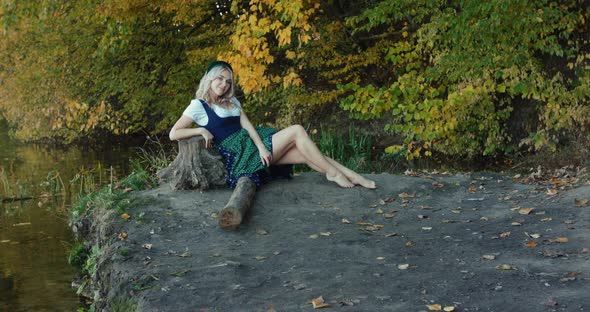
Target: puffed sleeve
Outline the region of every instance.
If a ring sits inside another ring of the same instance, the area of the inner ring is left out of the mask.
[[[208,122],[208,119],[207,114],[203,106],[203,104],[200,100],[194,99],[193,99],[183,113],[183,115],[188,117],[192,119],[197,124],[200,126],[206,126]]]

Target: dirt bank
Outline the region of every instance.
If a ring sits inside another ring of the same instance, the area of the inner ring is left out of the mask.
[[[590,305],[590,206],[583,200],[590,197],[590,185],[548,192],[554,185],[526,185],[496,174],[398,176],[386,174],[369,175],[378,182],[378,190],[340,189],[316,173],[306,173],[289,180],[274,182],[259,189],[247,221],[234,233],[218,229],[216,215],[230,196],[230,190],[214,190],[206,192],[172,191],[165,187],[137,193],[138,203],[127,212],[131,216],[127,222],[117,216],[110,231],[103,233],[102,241],[109,246],[99,262],[97,278],[101,286],[98,306],[112,310],[127,303],[140,311],[314,311],[310,300],[323,295],[328,311],[421,311],[452,306],[458,311],[589,311]],[[120,233],[127,233],[127,238],[119,240]]]

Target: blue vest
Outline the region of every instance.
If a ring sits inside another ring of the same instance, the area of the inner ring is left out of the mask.
[[[202,100],[200,100],[204,108],[208,118],[208,122],[206,126],[202,126],[206,129],[214,136],[214,140],[219,143],[229,136],[242,129],[239,116],[234,116],[222,118],[218,116],[215,112],[207,103]]]

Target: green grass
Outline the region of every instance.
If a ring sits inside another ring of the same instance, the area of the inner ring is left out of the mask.
[[[71,247],[68,253],[68,263],[72,266],[76,268],[81,272],[84,268],[86,261],[88,258],[88,251],[84,244],[85,243],[77,243]]]
[[[310,136],[324,154],[332,158],[348,168],[361,173],[373,171],[374,167],[373,154],[373,140],[369,135],[359,133],[351,126],[346,133],[341,131],[322,127],[317,133],[311,132]],[[310,171],[311,169],[305,165],[296,165],[294,171]]]

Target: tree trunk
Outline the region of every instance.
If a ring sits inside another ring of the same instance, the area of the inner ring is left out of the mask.
[[[157,175],[161,182],[170,183],[173,189],[189,189],[206,190],[212,187],[226,186],[226,182],[227,172],[221,156],[214,150],[204,148],[204,140],[200,135],[186,139],[178,140],[179,147],[179,151],[177,156],[173,162],[166,168],[159,171]]]
[[[241,224],[244,217],[250,207],[254,197],[256,189],[255,183],[247,177],[240,177],[238,180],[237,185],[232,194],[227,204],[221,212],[219,216],[219,226],[225,230],[234,230]]]

